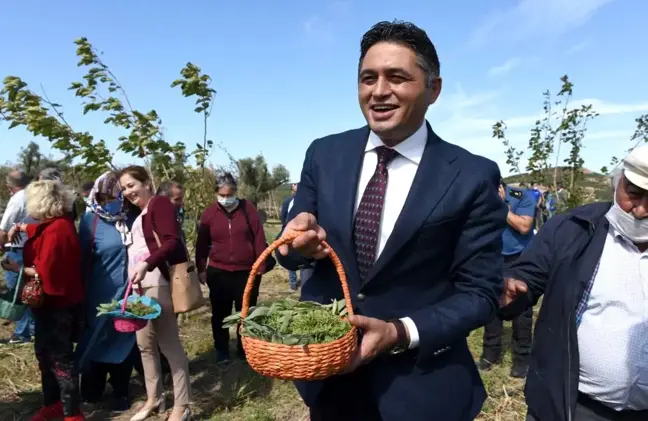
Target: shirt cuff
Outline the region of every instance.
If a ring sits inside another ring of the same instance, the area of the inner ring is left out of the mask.
[[[415,324],[411,318],[407,317],[399,319],[404,324],[408,331],[410,339],[410,343],[407,349],[413,349],[419,346],[419,333],[417,328]]]

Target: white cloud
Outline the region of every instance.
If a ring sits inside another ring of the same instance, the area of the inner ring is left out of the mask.
[[[515,68],[520,66],[522,62],[520,58],[516,57],[507,60],[501,65],[490,68],[488,72],[489,76],[498,76],[503,75],[508,73]]]
[[[573,107],[589,104],[593,105],[593,110],[602,115],[609,115],[633,113],[642,113],[648,111],[648,102],[629,104],[623,104],[613,103],[594,98],[590,99],[584,99],[573,101]]]
[[[459,86],[448,102],[443,108],[443,112],[450,112],[450,116],[429,118],[438,134],[444,139],[497,162],[503,175],[509,174],[509,167],[506,163],[503,145],[496,139],[492,138],[492,125],[502,119],[507,127],[507,137],[513,146],[522,151],[526,151],[530,130],[537,120],[543,117],[541,109],[537,114],[519,115],[508,113],[511,117],[505,118],[497,104],[495,93],[468,94]],[[611,156],[615,155],[622,156],[624,150],[630,147],[629,140],[635,129],[634,119],[637,115],[648,111],[648,102],[640,103],[616,103],[594,98],[572,100],[569,108],[575,108],[585,104],[591,104],[600,115],[590,127],[586,135],[583,153],[586,167],[592,170],[598,170],[602,165],[607,165]],[[523,171],[527,162],[521,162],[521,166]],[[492,106],[491,111],[488,110],[488,105]]]
[[[497,11],[487,18],[474,30],[469,45],[475,47],[497,40],[511,40],[520,41],[529,37],[538,36],[554,37],[586,23],[600,8],[615,0],[519,0],[513,8]]]
[[[457,84],[454,92],[443,95],[439,104],[444,110],[448,110],[455,113],[463,109],[486,105],[491,103],[501,95],[503,91],[494,91],[496,90],[479,92],[472,94],[467,93],[461,84]]]

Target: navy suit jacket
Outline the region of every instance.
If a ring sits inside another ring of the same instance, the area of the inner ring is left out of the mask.
[[[472,421],[482,408],[486,393],[466,340],[470,332],[490,322],[498,309],[498,299],[503,288],[502,265],[502,233],[506,225],[507,208],[497,193],[501,174],[495,163],[442,140],[428,127],[428,140],[418,169],[404,206],[382,253],[362,284],[359,277],[352,236],[352,231],[358,182],[369,132],[368,126],[315,140],[307,150],[298,191],[289,215],[290,220],[301,212],[313,213],[327,234],[327,241],[340,257],[346,271],[354,307],[359,314],[384,320],[410,317],[416,325],[420,336],[419,347],[400,354],[379,356],[366,366],[370,385],[384,421],[403,420],[414,421],[436,419],[447,421]],[[328,303],[334,298],[343,298],[334,265],[327,259],[318,261],[313,275],[303,287],[300,299]],[[326,380],[313,382],[295,382],[306,405],[313,405]],[[280,259],[280,264],[288,266],[294,264],[289,256]]]
[[[291,194],[283,200],[281,207],[280,214],[280,218],[282,226],[285,226],[288,221],[287,222],[288,214],[288,208],[290,204],[290,203],[294,198],[295,197]]]

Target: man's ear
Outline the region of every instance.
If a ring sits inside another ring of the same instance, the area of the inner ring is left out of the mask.
[[[442,82],[442,77],[438,77],[433,80],[431,85],[428,89],[428,100],[430,105],[434,104],[438,99],[440,95],[442,88],[443,83]]]

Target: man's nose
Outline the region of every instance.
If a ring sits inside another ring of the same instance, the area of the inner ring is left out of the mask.
[[[643,219],[648,218],[648,197],[644,196],[641,201],[641,202],[636,205],[633,209],[632,212],[635,218],[639,219]]]
[[[379,78],[374,86],[374,89],[372,93],[375,97],[383,98],[390,95],[391,93],[391,87],[387,79],[386,78]]]

